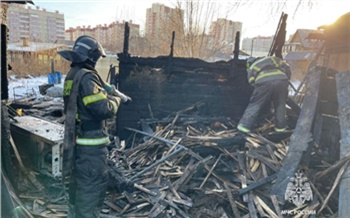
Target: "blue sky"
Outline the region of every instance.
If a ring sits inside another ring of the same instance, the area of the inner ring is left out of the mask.
[[[234,4],[243,1],[225,0],[211,0],[214,1],[219,12],[216,18],[221,17],[235,21],[239,21],[243,23],[242,37],[253,37],[258,35],[265,36],[270,36],[274,34],[281,14],[283,12],[288,14],[287,25],[287,35],[293,34],[297,28],[315,29],[324,24],[330,24],[342,15],[350,11],[350,0],[304,0],[304,4],[300,5],[298,11],[294,13],[299,0],[288,0],[287,4],[276,6],[279,0],[250,0],[249,3],[241,3],[240,7],[234,7]],[[134,23],[140,24],[142,30],[144,29],[146,9],[151,7],[153,3],[161,3],[171,7],[175,5],[178,0],[93,0],[59,0],[33,0],[36,5],[51,11],[58,10],[65,15],[66,28],[87,25],[94,27],[98,24],[109,24],[114,21],[133,20]],[[210,0],[200,0],[204,2]]]

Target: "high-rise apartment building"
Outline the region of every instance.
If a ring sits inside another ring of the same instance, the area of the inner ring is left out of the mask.
[[[177,8],[171,8],[159,3],[154,3],[151,8],[148,8],[146,12],[146,19],[145,32],[146,38],[150,38],[157,39],[159,34],[161,34],[161,30],[166,26],[172,25],[175,22],[183,26],[183,17],[184,11]],[[175,21],[171,19],[173,19],[178,19]]]
[[[51,12],[41,8],[37,5],[34,9],[30,6],[21,5],[17,4],[10,4],[8,11],[8,25],[10,30],[9,33],[9,43],[21,42],[24,38],[34,42],[59,43],[63,43],[65,39],[65,23],[64,14],[59,13],[59,11]]]
[[[229,47],[229,49],[233,49],[232,45],[234,45],[236,34],[238,31],[242,32],[242,22],[237,22],[221,18],[220,18],[216,21],[212,22],[210,26],[210,30],[209,34],[213,39],[213,43],[217,46]]]

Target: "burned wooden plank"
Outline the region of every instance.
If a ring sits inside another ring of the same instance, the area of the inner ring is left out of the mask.
[[[209,156],[208,157],[204,159],[199,161],[196,163],[195,164],[190,162],[187,168],[183,174],[179,179],[174,182],[174,186],[173,184],[175,190],[178,190],[189,181],[197,170],[199,166],[204,164],[206,162],[212,158],[213,157]]]
[[[244,160],[246,157],[244,153],[240,152],[239,154],[238,152],[238,162],[240,169],[242,173],[242,175],[240,175],[241,185],[242,188],[246,188],[247,187],[246,174],[247,174],[246,170],[246,166],[244,162]],[[248,202],[249,200],[249,196],[247,195],[243,195],[243,200],[244,202]]]
[[[269,153],[271,157],[275,162],[279,162],[274,153],[270,145],[268,144],[265,146]]]
[[[252,193],[249,193],[248,196],[248,206],[250,218],[258,218],[257,211],[254,205],[254,197]]]
[[[168,199],[175,203],[183,205],[190,207],[194,206],[193,205],[193,202],[192,201],[188,201],[183,199],[172,196],[167,196]]]
[[[310,185],[311,185],[312,189],[315,193],[317,197],[318,197],[322,204],[323,204],[325,200],[324,199],[324,198],[318,190],[314,185],[313,183],[309,181]],[[334,213],[328,205],[327,206],[326,205],[327,209],[330,213],[330,214],[334,215]]]
[[[350,152],[350,135],[349,131],[350,127],[350,119],[349,121],[350,113],[350,99],[349,101],[350,90],[349,86],[350,82],[350,75],[349,77],[350,71],[342,72],[336,75],[337,93],[338,102],[339,108],[338,107],[339,118],[339,122],[341,130],[340,153],[340,157],[343,158],[346,154]],[[350,168],[347,167],[341,180],[339,188],[339,210],[338,208],[339,217],[347,217],[350,213],[350,208],[348,205],[350,201]]]
[[[264,211],[262,206],[260,202],[257,200],[256,195],[253,195],[251,192],[251,194],[253,197],[253,201],[257,210],[258,214],[259,212],[260,217],[269,217],[268,214],[264,213],[266,212]]]
[[[335,189],[338,185],[347,168],[350,161],[347,161],[342,167],[338,173],[336,178],[329,193],[328,194],[320,209],[319,209],[317,213],[320,214],[327,204]],[[345,209],[341,209],[344,210],[348,210],[347,208]],[[347,205],[350,202],[346,202]],[[343,213],[344,213],[344,211],[340,211]],[[345,204],[345,202],[342,203]]]
[[[231,190],[225,182],[224,185],[229,199],[230,205],[231,203],[231,208],[233,212],[235,217],[239,218],[241,217],[238,209],[234,199],[233,198],[231,191]]]
[[[131,204],[127,204],[120,213],[123,214],[131,207]]]
[[[155,196],[158,194],[154,192],[153,192],[150,190],[141,185],[135,183],[134,186],[135,188],[140,190],[150,195]]]
[[[115,211],[119,213],[122,213],[123,211],[123,209],[111,202],[107,201],[105,201],[104,204],[105,204],[111,208]]]
[[[260,180],[254,183],[249,185],[248,187],[244,187],[237,192],[241,195],[243,195],[257,188],[270,182],[271,182],[277,178],[277,174],[274,174],[266,178]]]
[[[283,217],[281,211],[280,206],[279,208],[279,203],[276,196],[275,195],[271,195],[270,197],[276,212],[277,212],[278,217]]]
[[[278,162],[276,163],[271,159],[264,157],[253,150],[249,150],[247,155],[250,157],[256,158],[257,159],[264,163],[266,165],[275,172],[279,171],[278,170],[278,168],[273,164],[278,164]]]
[[[277,218],[278,218],[278,217],[274,211],[260,198],[258,196],[254,196],[257,203],[267,212],[269,216],[267,217]]]
[[[137,198],[136,200],[133,195],[131,193],[125,192],[124,193],[125,197],[128,201],[130,204],[136,203],[137,202]]]
[[[67,212],[68,210],[68,205],[61,205],[53,204],[49,204],[45,207],[51,210],[54,209],[52,210]]]
[[[210,175],[213,171],[216,166],[221,158],[222,155],[219,155],[219,156],[214,164],[210,170],[205,178],[201,184],[199,188],[200,189],[203,187]]]
[[[156,217],[164,211],[164,210],[168,205],[168,203],[167,202],[163,200],[158,200],[160,201],[156,204],[154,206],[150,212],[149,217]]]
[[[316,175],[317,179],[320,179],[325,176],[328,175],[335,170],[339,169],[342,166],[349,160],[350,160],[350,153],[349,153],[345,155],[342,159],[337,161],[337,162],[332,165],[328,165],[330,166],[326,169],[322,171],[317,172]]]
[[[165,210],[164,209],[168,206],[168,204],[164,199],[167,195],[169,191],[170,190],[165,190],[167,191],[163,191],[159,197],[159,198],[156,199],[156,201],[153,206],[149,213],[150,213],[149,217],[156,217],[161,213]]]
[[[304,99],[303,104],[297,124],[295,129],[291,137],[289,145],[289,149],[285,158],[283,165],[280,169],[278,173],[276,181],[272,188],[271,193],[272,195],[276,195],[279,201],[283,202],[285,201],[284,197],[285,191],[290,180],[293,176],[296,171],[304,153],[308,149],[308,144],[311,140],[311,129],[317,103],[319,87],[320,79],[320,74],[319,70],[316,70],[316,61],[314,60],[310,65],[308,72],[309,76],[307,83],[307,90]]]
[[[131,216],[130,213],[135,213],[150,205],[150,204],[149,202],[145,202],[140,204],[139,204],[134,207],[133,207],[128,210],[132,211],[128,214],[126,214],[127,217]]]

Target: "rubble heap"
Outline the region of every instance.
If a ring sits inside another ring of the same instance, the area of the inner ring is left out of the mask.
[[[287,152],[290,133],[278,135],[271,132],[273,125],[267,123],[259,130],[259,134],[242,135],[237,132],[235,123],[228,119],[220,119],[204,122],[193,119],[179,123],[176,120],[180,118],[176,116],[172,122],[159,124],[151,128],[143,128],[149,130],[156,129],[154,134],[157,138],[148,138],[138,134],[131,141],[131,148],[123,150],[113,150],[119,155],[113,155],[118,161],[125,174],[129,178],[156,161],[165,157],[176,150],[178,145],[189,148],[134,180],[141,188],[132,195],[110,195],[109,204],[114,204],[118,209],[112,208],[116,216],[175,217],[283,217],[287,211],[292,214],[298,211],[313,211],[326,206],[326,210],[320,211],[322,215],[334,215],[337,206],[325,202],[326,195],[325,184],[331,185],[330,181],[320,172],[324,169],[311,167],[303,169],[297,174],[304,177],[303,184],[308,183],[311,187],[311,192],[315,193],[308,200],[296,205],[291,197],[283,207],[274,196],[270,196],[271,182],[276,179],[276,175]],[[313,158],[318,156],[317,147],[313,147]],[[279,138],[278,142],[273,142],[262,136],[263,135],[275,140]]]

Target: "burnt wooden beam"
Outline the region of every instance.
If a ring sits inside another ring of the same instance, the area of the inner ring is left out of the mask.
[[[233,211],[234,217],[239,218],[241,217],[237,206],[233,197],[232,194],[230,187],[225,183],[224,182],[224,186],[227,193],[227,197],[228,196],[232,211]]]
[[[277,44],[276,48],[274,52],[276,57],[283,59],[282,52],[283,45],[285,44],[286,38],[286,22],[288,15],[284,13],[282,23],[280,29],[277,40]]]
[[[175,31],[173,31],[172,34],[172,38],[170,48],[170,53],[169,57],[172,58],[174,53],[174,45],[175,35]]]
[[[128,24],[128,22],[125,22],[124,40],[123,47],[123,53],[121,53],[125,56],[128,56],[129,54],[128,49],[129,51],[129,42],[130,28]]]
[[[5,24],[1,24],[1,100],[8,99],[9,97],[8,87],[7,70],[8,67],[7,62],[7,39],[8,29],[6,25]]]
[[[224,70],[228,72],[231,70],[231,64],[232,60],[230,61],[220,61],[212,63],[196,58],[171,57],[171,59],[173,64],[172,71],[178,72],[185,71],[192,71],[196,72],[201,71],[205,71],[210,72],[214,70]],[[137,57],[125,55],[124,53],[118,53],[118,59],[120,63],[124,66],[130,67],[139,66],[147,66],[155,68],[165,68],[169,63],[169,56],[147,57]],[[244,62],[244,60],[237,60],[237,62]]]
[[[344,158],[350,151],[350,101],[349,97],[350,93],[350,86],[349,88],[350,80],[350,71],[341,72],[336,75],[338,105],[339,121],[341,133],[340,148],[340,158]],[[341,179],[339,190],[339,207],[338,211],[339,217],[345,217],[349,216],[350,212],[349,201],[350,203],[350,168],[347,167]]]
[[[281,51],[285,41],[286,29],[286,22],[288,15],[282,12],[274,37],[274,38],[269,51],[268,56],[272,56],[275,54],[276,57],[278,57],[282,58]]]
[[[247,193],[268,183],[271,182],[277,178],[277,174],[274,174],[266,178],[260,180],[254,183],[253,183],[246,187],[239,190],[238,189],[238,194],[241,195],[243,195]]]
[[[278,200],[284,203],[285,201],[284,197],[287,186],[297,169],[302,158],[308,147],[308,145],[311,140],[311,131],[312,125],[314,118],[316,107],[318,100],[318,96],[320,80],[320,71],[316,69],[316,62],[315,60],[309,65],[308,75],[307,88],[303,102],[303,105],[297,123],[296,127],[291,137],[289,145],[289,149],[285,158],[283,165],[280,169],[278,173],[276,181],[271,190],[271,194],[277,196]]]
[[[240,31],[238,31],[236,32],[235,41],[235,45],[233,53],[234,53],[234,60],[238,60],[240,48],[239,46],[240,44]]]

